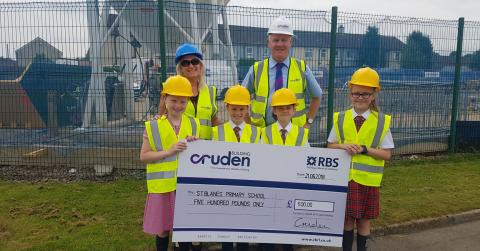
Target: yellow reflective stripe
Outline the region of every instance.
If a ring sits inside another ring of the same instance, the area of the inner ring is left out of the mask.
[[[260,61],[258,64],[257,69],[257,73],[255,77],[255,93],[258,89],[258,87],[260,80],[261,76],[262,76],[264,61]]]
[[[304,99],[305,96],[304,93],[297,93],[295,94],[297,99]]]
[[[372,148],[376,148],[379,146],[381,137],[382,135],[385,124],[385,121],[386,117],[384,113],[378,113],[378,120],[376,129],[375,133],[371,146]]]
[[[250,126],[252,132],[251,135],[250,139],[250,143],[255,143],[257,136],[257,132],[258,134],[256,126]]]
[[[296,144],[294,145],[298,146],[302,146],[303,138],[304,138],[305,128],[301,127],[298,127],[298,132],[296,142]]]
[[[146,179],[148,180],[165,179],[175,178],[176,176],[176,171],[166,171],[162,172],[158,172],[148,173],[146,175]]]
[[[225,133],[224,124],[217,126],[218,134],[218,140],[221,141],[225,141]]]
[[[374,166],[365,164],[357,163],[352,163],[352,168],[356,170],[368,172],[372,173],[376,173],[383,174],[384,168],[379,166]]]
[[[158,124],[158,120],[153,120],[155,121],[151,121],[150,124],[153,141],[157,151],[161,151],[163,150],[161,138],[159,133]]]
[[[211,120],[205,119],[199,119],[200,123],[200,125],[205,126],[211,126]]]
[[[339,134],[340,140],[339,138],[339,143],[344,143],[345,137],[343,129],[345,117],[345,112],[343,111],[339,113],[338,118],[338,124]]]
[[[254,100],[258,102],[262,102],[262,103],[266,102],[266,97],[256,95],[255,93],[254,96]]]
[[[298,117],[303,116],[306,112],[306,110],[305,109],[301,109],[303,110],[296,111],[294,115],[294,117]]]
[[[196,136],[197,134],[197,125],[195,119],[191,117],[189,117],[190,122],[192,130],[192,135],[190,136]]]
[[[301,60],[295,59],[296,62],[298,67],[300,70],[302,82],[302,84],[305,88],[305,83],[306,75],[305,70],[307,69],[303,69]]]
[[[268,126],[265,130],[266,132],[266,136],[269,144],[273,144],[272,134],[272,130],[273,130],[272,126]]]
[[[259,119],[263,118],[263,115],[259,113],[253,113],[252,112],[251,117],[255,119]]]
[[[212,86],[208,86],[209,90],[210,101],[212,109],[212,114],[211,112],[212,116],[215,112],[215,96],[214,87]]]
[[[155,162],[153,162],[153,164],[157,164],[161,163],[172,162],[176,161],[177,154],[176,156],[176,154],[171,156],[170,156],[166,158],[159,160]]]

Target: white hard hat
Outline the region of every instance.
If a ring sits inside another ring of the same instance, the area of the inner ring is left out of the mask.
[[[292,25],[289,20],[285,17],[284,16],[280,16],[272,22],[270,26],[268,31],[268,35],[273,34],[284,34],[292,36],[294,35],[293,33],[293,29]]]

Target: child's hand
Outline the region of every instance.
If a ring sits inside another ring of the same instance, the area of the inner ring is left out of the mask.
[[[178,142],[172,146],[169,150],[169,151],[173,154],[171,155],[176,154],[185,150],[186,150],[187,146],[187,142],[185,141],[180,141]]]
[[[190,142],[198,140],[199,138],[195,136],[187,136],[186,138],[187,142]]]
[[[362,147],[360,145],[352,144],[343,144],[342,147],[342,149],[346,150],[350,155],[353,155],[358,154],[362,152]]]

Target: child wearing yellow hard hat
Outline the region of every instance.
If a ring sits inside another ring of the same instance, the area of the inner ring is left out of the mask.
[[[357,250],[367,250],[367,243],[370,233],[370,221],[378,217],[379,213],[379,191],[384,169],[384,161],[390,159],[394,144],[390,129],[391,116],[380,112],[377,103],[377,95],[381,88],[380,83],[380,78],[377,72],[369,67],[357,69],[348,83],[349,89],[349,98],[352,104],[352,109],[335,113],[333,127],[328,138],[328,147],[347,151],[352,157],[348,189],[343,241],[343,250],[352,250],[355,224],[357,229]]]
[[[253,125],[248,124],[244,121],[248,115],[250,100],[250,93],[246,88],[240,85],[234,85],[228,89],[225,95],[224,103],[226,104],[227,112],[229,120],[225,123],[212,128],[212,140],[218,141],[248,143],[258,143],[260,138],[260,129]],[[236,243],[236,251],[249,251],[249,243]],[[222,242],[222,251],[233,251],[233,243],[229,242]]]
[[[212,129],[212,139],[217,141],[251,143],[258,143],[260,136],[260,130],[255,126],[246,123],[245,120],[248,115],[248,111],[250,103],[250,94],[245,87],[238,85],[234,85],[227,90],[224,101],[226,105],[229,121]]]
[[[295,108],[298,103],[295,93],[291,90],[286,88],[282,88],[274,92],[272,96],[271,104],[274,117],[277,121],[262,129],[262,143],[267,144],[289,146],[309,146],[308,139],[309,129],[297,125],[292,123],[292,119],[295,114]],[[275,248],[274,244],[260,244],[261,249],[265,251],[274,250]],[[280,248],[284,251],[293,251],[293,245],[289,244],[282,244]]]
[[[304,146],[308,145],[308,129],[292,124],[291,120],[295,114],[295,107],[297,104],[297,100],[295,94],[291,89],[283,88],[278,90],[273,94],[271,103],[272,109],[276,122],[262,129],[262,143],[268,144],[294,146]]]
[[[146,164],[146,174],[148,193],[145,207],[143,229],[145,233],[155,235],[157,250],[167,251],[169,242],[169,233],[172,229],[173,225],[173,215],[174,209],[178,162],[177,154],[187,149],[187,141],[191,141],[196,140],[199,135],[199,123],[198,119],[184,115],[188,100],[192,95],[192,88],[188,79],[178,75],[168,78],[164,85],[162,95],[165,101],[166,113],[157,119],[145,122],[145,131],[139,159]],[[189,250],[189,243],[180,243],[180,250]]]

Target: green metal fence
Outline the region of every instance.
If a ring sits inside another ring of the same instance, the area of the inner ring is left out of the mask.
[[[34,3],[8,3],[0,5],[0,155],[2,175],[19,175],[15,170],[24,170],[45,176],[59,174],[76,177],[90,174],[93,166],[100,176],[114,167],[115,172],[144,168],[138,159],[143,130],[143,123],[156,113],[161,81],[175,72],[174,55],[177,46],[185,42],[196,43],[203,51],[207,83],[217,87],[220,119],[226,119],[222,98],[225,88],[242,81],[252,62],[270,56],[265,40],[269,23],[282,14],[294,23],[295,37],[291,55],[306,61],[324,92],[320,110],[311,131],[310,143],[314,146],[325,146],[333,112],[348,108],[349,103],[345,84],[356,68],[365,65],[375,68],[380,74],[383,88],[379,100],[381,110],[393,116],[392,131],[396,145],[395,154],[409,154],[454,151],[460,146],[474,146],[479,143],[480,103],[480,22],[385,16],[342,12],[335,7],[330,10],[310,10],[264,9],[244,7],[202,4],[191,4],[186,1],[89,1],[80,2]]]

